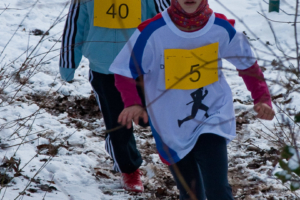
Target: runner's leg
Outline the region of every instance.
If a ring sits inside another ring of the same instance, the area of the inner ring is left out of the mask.
[[[210,117],[209,116],[207,112],[209,108],[205,105],[201,103],[198,108],[198,109],[202,110],[206,112],[205,115],[206,118]]]
[[[180,192],[180,200],[192,200],[192,196],[191,193],[194,194],[197,200],[205,200],[205,192],[203,184],[203,181],[201,177],[201,173],[198,165],[194,157],[193,153],[190,152],[190,153],[181,160],[175,164],[170,166],[169,167],[170,170],[174,178],[178,188]],[[188,191],[190,190],[191,192]]]
[[[92,71],[90,71],[90,82],[94,90],[96,97],[100,103],[101,109],[106,127],[107,131],[113,131],[106,134],[106,150],[111,156],[114,161],[114,170],[119,172],[126,173],[131,173],[137,170],[140,166],[142,162],[142,159],[140,154],[136,147],[135,139],[133,133],[133,128],[129,129],[120,126],[117,121],[119,115],[124,107],[120,94],[116,88],[114,84],[114,75],[110,74],[110,75],[103,74]]]
[[[178,120],[178,123],[179,127],[186,121],[188,121],[194,119],[198,111],[198,108],[196,104],[194,103],[192,107],[191,115],[187,117],[182,120]]]
[[[227,171],[228,173],[228,165],[227,150],[226,139],[220,136],[213,134],[202,134],[199,138],[197,144],[192,151],[200,167],[201,171],[207,198],[207,200],[233,200],[232,191],[230,186],[228,182]]]

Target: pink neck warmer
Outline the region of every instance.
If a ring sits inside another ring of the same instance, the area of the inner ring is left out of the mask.
[[[213,12],[210,8],[208,3],[207,0],[202,0],[202,1],[197,9],[194,13],[189,13],[185,12],[178,2],[177,0],[171,0],[171,5],[168,9],[168,14],[169,12],[170,17],[175,24],[181,27],[188,28],[188,29],[192,28],[196,28],[200,29],[204,27],[209,19]]]

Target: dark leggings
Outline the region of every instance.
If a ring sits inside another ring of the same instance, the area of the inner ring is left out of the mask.
[[[123,127],[117,122],[119,114],[121,113],[124,108],[124,105],[121,96],[119,92],[115,86],[115,80],[113,74],[103,74],[92,71],[90,71],[90,82],[94,90],[96,97],[100,104],[101,109],[106,127],[106,129],[111,132],[106,133],[106,143],[105,148],[112,158],[114,162],[114,170],[119,172],[126,173],[132,173],[141,166],[142,160],[141,156],[136,146],[136,142],[133,133],[133,128],[128,129],[125,127]],[[141,90],[137,87],[138,91]],[[143,96],[141,96],[141,97],[143,101]]]
[[[226,139],[214,134],[202,134],[198,139],[196,144],[190,153],[177,163],[173,165],[169,166],[169,168],[177,184],[177,186],[180,192],[180,200],[207,200],[229,200],[233,200],[231,187],[229,185],[227,176],[228,166],[227,152]]]

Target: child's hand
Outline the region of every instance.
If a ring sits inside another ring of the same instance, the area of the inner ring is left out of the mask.
[[[129,130],[130,127],[131,129],[132,123],[132,119],[136,125],[137,124],[138,124],[140,116],[142,118],[143,118],[144,123],[147,123],[148,121],[148,117],[147,113],[145,109],[138,105],[134,105],[129,107],[128,107],[123,110],[120,114],[118,118],[118,123],[119,123],[124,126],[125,124]]]
[[[264,103],[257,103],[256,105],[255,103],[254,110],[258,113],[256,117],[262,119],[268,120],[272,120],[274,118],[275,114],[274,110],[268,105]]]

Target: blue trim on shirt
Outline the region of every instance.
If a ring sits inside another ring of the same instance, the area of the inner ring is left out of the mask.
[[[129,64],[131,73],[133,78],[135,79],[139,76],[145,74],[145,73],[142,67],[142,61],[144,50],[148,40],[154,31],[167,24],[166,23],[163,18],[159,18],[159,19],[152,22],[142,31],[135,44],[131,55],[130,62]]]
[[[236,32],[236,31],[232,25],[227,21],[223,19],[217,18],[216,16],[214,24],[218,25],[224,28],[225,28],[229,35],[229,39],[230,37],[229,44],[234,36],[235,36]]]
[[[151,127],[152,133],[154,137],[156,143],[156,147],[158,151],[158,152],[162,158],[166,160],[168,163],[173,164],[181,160],[178,156],[176,152],[165,144],[162,140],[161,138],[153,126],[151,121],[149,117],[149,123]],[[171,135],[170,137],[172,137]]]

